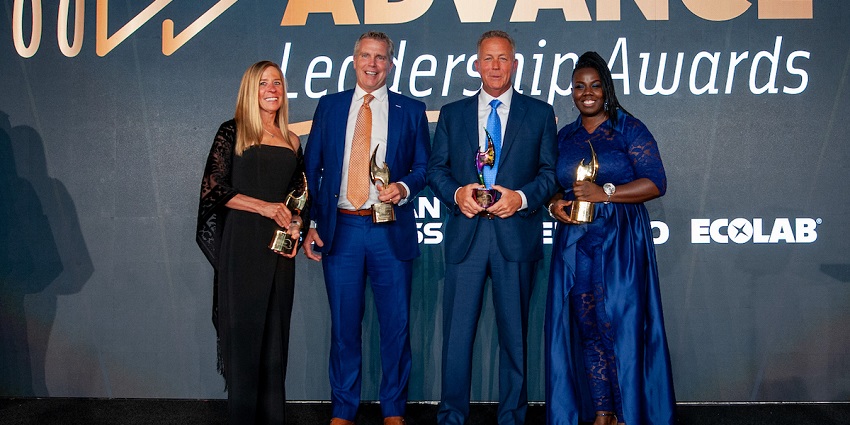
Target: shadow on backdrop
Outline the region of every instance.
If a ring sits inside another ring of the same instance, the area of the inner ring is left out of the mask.
[[[78,293],[92,274],[93,266],[81,233],[75,205],[63,183],[48,176],[43,140],[33,128],[24,126],[11,127],[8,115],[0,111],[0,184],[3,195],[0,200],[0,287],[0,388],[0,395],[21,396],[49,396],[46,370],[48,351],[57,310],[57,296]],[[73,355],[73,348],[60,347],[57,351],[62,356]]]

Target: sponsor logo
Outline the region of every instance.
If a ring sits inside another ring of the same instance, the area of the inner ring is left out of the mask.
[[[759,244],[808,244],[816,242],[818,237],[817,229],[822,223],[822,219],[805,217],[789,218],[780,217],[775,219],[751,218],[691,219],[691,244],[744,244],[748,243]],[[432,245],[441,244],[444,240],[442,214],[442,205],[436,197],[419,197],[417,201],[416,215],[417,219],[418,240],[419,244]],[[653,220],[651,224],[654,245],[663,245],[669,240],[671,231],[666,222]],[[541,237],[545,245],[553,244],[558,223],[549,220],[542,222]]]
[[[443,211],[441,202],[435,197],[418,197],[416,200],[415,216],[417,221],[418,244],[433,245],[441,244],[444,239],[442,213]],[[652,221],[651,225],[654,243],[656,245],[664,244],[669,239],[670,231],[666,223],[659,221]],[[541,236],[544,245],[549,245],[553,244],[554,235],[557,227],[557,223],[553,221],[544,221],[542,224],[542,232]]]
[[[443,223],[441,218],[442,208],[441,202],[435,197],[418,197],[416,200],[415,216],[417,220],[418,243],[428,245],[434,245],[442,243],[443,239],[443,233],[442,229]]]
[[[823,221],[819,218],[775,218],[772,223],[762,218],[738,218],[730,219],[725,218],[721,219],[691,219],[691,243],[698,244],[720,243],[725,244],[731,243],[742,244],[746,243],[765,244],[792,243],[813,243],[818,239],[817,228]]]
[[[653,237],[653,241],[655,245],[660,245],[665,243],[668,241],[670,232],[667,224],[661,221],[651,221],[651,226]],[[543,224],[543,243],[550,246],[553,242],[553,236],[558,223],[550,221],[545,221]]]

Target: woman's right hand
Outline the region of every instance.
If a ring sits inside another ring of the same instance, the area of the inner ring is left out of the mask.
[[[558,221],[561,222],[571,224],[578,224],[578,223],[570,219],[570,214],[568,208],[572,206],[572,201],[567,200],[563,200],[563,193],[559,192],[552,196],[546,207],[550,215]]]
[[[577,224],[579,223],[570,219],[569,207],[571,207],[572,201],[559,199],[550,203],[549,208],[550,213],[554,218],[560,222],[571,224]]]
[[[225,204],[226,207],[237,210],[257,213],[264,217],[274,220],[278,226],[284,229],[289,227],[292,217],[291,213],[284,203],[273,203],[264,201],[260,199],[241,194],[237,194]]]
[[[279,227],[286,229],[289,227],[292,217],[292,215],[288,208],[282,203],[273,203],[265,202],[258,210],[259,214],[267,218],[273,219]]]

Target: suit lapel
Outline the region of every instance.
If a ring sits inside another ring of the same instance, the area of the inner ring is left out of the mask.
[[[525,117],[527,110],[527,106],[524,97],[515,91],[512,96],[510,109],[500,156],[500,164],[504,164],[503,159],[506,157],[514,143],[517,135]]]
[[[467,102],[463,111],[464,120],[466,129],[468,141],[475,152],[480,151],[478,121],[478,94],[477,94],[467,99]]]
[[[394,162],[399,145],[399,140],[401,136],[401,128],[396,128],[401,126],[403,122],[403,110],[401,106],[397,101],[397,96],[392,92],[388,91],[388,121],[387,144],[386,148],[385,161],[390,168],[392,174]]]
[[[341,96],[339,101],[330,115],[331,122],[340,123],[340,125],[332,125],[328,126],[331,132],[329,139],[333,144],[332,148],[335,155],[334,160],[338,170],[342,170],[344,155],[346,128],[348,120],[348,114],[352,102],[353,90],[349,90],[345,95]]]

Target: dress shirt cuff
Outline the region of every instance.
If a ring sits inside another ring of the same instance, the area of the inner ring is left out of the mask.
[[[411,192],[408,186],[403,182],[400,181],[396,183],[404,187],[406,194],[406,196],[399,201],[397,205],[401,206],[407,203],[409,199]]]
[[[519,209],[519,210],[523,210],[528,208],[528,202],[526,196],[521,190],[519,190],[515,191],[519,194],[522,200],[522,203],[520,208]]]
[[[310,225],[309,229],[316,229],[317,225],[316,221],[312,220],[310,220]]]

